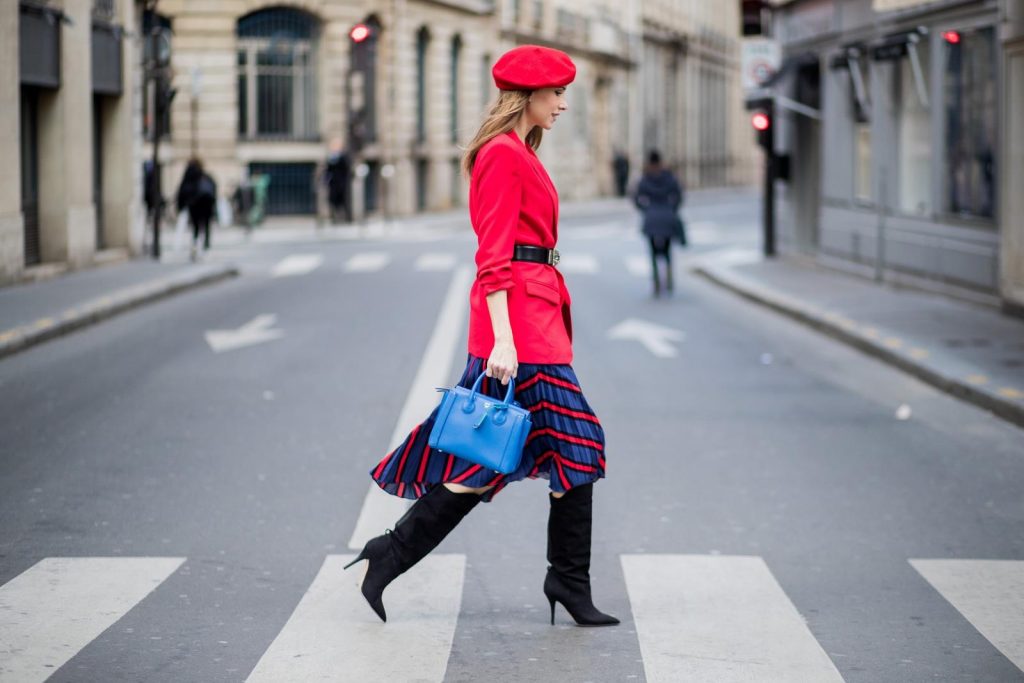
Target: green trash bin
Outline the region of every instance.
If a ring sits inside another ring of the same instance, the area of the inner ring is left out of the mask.
[[[268,200],[269,187],[271,179],[269,174],[257,174],[250,177],[249,181],[252,187],[253,193],[253,204],[249,212],[249,225],[253,226],[261,224],[266,214],[266,208]]]

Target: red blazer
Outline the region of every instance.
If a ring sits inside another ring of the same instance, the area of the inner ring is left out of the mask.
[[[509,313],[518,362],[534,364],[568,364],[572,362],[570,297],[561,275],[555,267],[543,264],[511,260],[514,245],[520,244],[554,248],[557,240],[558,197],[555,187],[533,150],[512,131],[488,141],[478,152],[471,178],[469,201],[470,218],[478,239],[476,258],[477,275],[470,294],[469,353],[482,358],[489,357],[495,343],[486,297],[491,292],[507,289]]]

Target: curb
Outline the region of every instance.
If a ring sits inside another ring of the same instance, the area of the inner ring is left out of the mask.
[[[110,294],[85,302],[52,317],[41,318],[35,322],[0,332],[0,359],[7,357],[48,340],[97,323],[129,310],[173,295],[236,276],[240,273],[235,266],[215,266],[181,275],[173,276],[117,290]]]
[[[694,267],[692,271],[713,283],[758,304],[762,305],[843,342],[908,373],[947,393],[985,409],[1018,426],[1024,427],[1024,404],[1005,398],[945,373],[915,358],[880,344],[878,339],[872,338],[859,331],[855,322],[830,313],[825,313],[791,297],[736,274],[727,267],[702,264]]]

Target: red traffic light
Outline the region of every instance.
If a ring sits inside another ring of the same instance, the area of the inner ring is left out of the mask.
[[[364,24],[356,24],[350,31],[349,35],[352,40],[357,43],[362,42],[368,38],[371,32],[368,26]]]
[[[771,122],[770,118],[765,112],[757,112],[751,117],[751,122],[755,130],[762,132],[766,131],[770,128]]]
[[[959,32],[953,31],[945,31],[942,35],[944,40],[949,43],[953,45],[959,44],[961,40],[961,36]]]

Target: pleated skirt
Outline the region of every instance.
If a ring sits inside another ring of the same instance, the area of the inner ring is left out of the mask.
[[[461,458],[429,448],[428,439],[437,415],[437,408],[404,439],[402,443],[370,471],[371,477],[386,493],[415,500],[440,483],[456,483],[469,487],[493,486],[481,499],[487,503],[509,483],[529,477],[548,479],[551,491],[563,492],[573,487],[590,483],[605,476],[604,433],[599,421],[584,396],[571,366],[551,364],[519,364],[514,399],[531,413],[532,425],[519,467],[509,474],[500,474]],[[470,389],[485,367],[485,359],[470,355],[459,385]],[[481,392],[500,401],[508,388],[492,378],[483,378]]]

